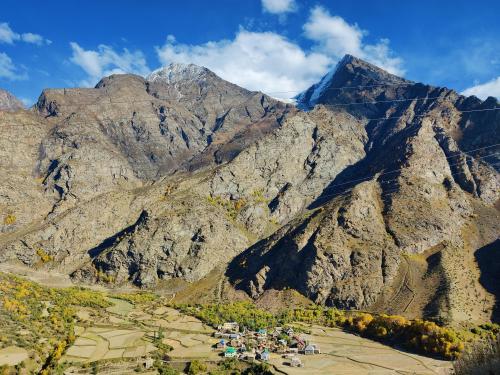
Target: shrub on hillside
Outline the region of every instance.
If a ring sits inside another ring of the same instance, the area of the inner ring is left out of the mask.
[[[447,359],[456,359],[464,349],[464,345],[453,330],[439,326],[434,322],[419,320],[410,321],[403,317],[384,315],[375,316],[365,313],[361,313],[347,318],[344,325],[348,329],[359,333],[368,338],[396,343],[414,351],[429,355],[441,357]]]
[[[17,219],[16,220],[16,216],[12,214],[8,214],[4,219],[4,224],[7,225],[11,225],[15,223]]]
[[[454,362],[454,366],[455,375],[471,375],[494,374],[500,374],[500,335],[493,339],[489,339],[477,343],[464,353],[462,355],[458,360]]]
[[[273,375],[273,373],[270,369],[270,365],[263,363],[252,363],[249,368],[243,371],[242,375]]]
[[[197,360],[194,360],[190,362],[187,373],[190,375],[194,375],[206,372],[207,368],[206,364],[203,363]]]
[[[437,355],[449,359],[456,359],[464,349],[464,343],[459,339],[454,331],[450,329],[438,326],[436,323],[427,321],[415,320],[411,324],[405,334],[406,339],[405,341],[409,347],[426,354]]]

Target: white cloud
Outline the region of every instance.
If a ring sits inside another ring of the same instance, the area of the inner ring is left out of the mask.
[[[344,54],[351,54],[355,56],[366,60],[394,74],[403,75],[402,61],[399,57],[394,57],[389,47],[389,39],[381,39],[377,44],[365,44],[362,39],[369,33],[363,30],[356,24],[349,24],[342,18],[338,16],[333,16],[324,8],[320,6],[316,6],[311,12],[309,19],[303,28],[306,37],[316,42],[315,49],[327,55],[337,59],[341,58]]]
[[[19,34],[19,33],[13,31],[7,23],[0,23],[0,43],[12,44],[17,41],[21,41],[34,44],[41,46],[42,45],[48,45],[52,43],[50,40],[46,39],[40,35],[31,32]]]
[[[364,33],[356,24],[352,25],[348,24],[344,19],[338,16],[332,16],[323,8],[318,6],[313,9],[307,22],[303,27],[305,34],[308,38],[317,42],[321,50],[329,53],[338,58],[342,57],[344,54],[349,53],[358,56],[362,55],[362,45],[361,41]]]
[[[276,14],[281,14],[296,11],[297,7],[295,1],[296,0],[262,0],[262,6],[264,11],[269,13]]]
[[[241,28],[235,38],[231,40],[212,41],[201,45],[195,45],[177,44],[174,37],[170,36],[162,47],[157,47],[157,54],[162,64],[168,64],[173,62],[192,63],[207,67],[224,79],[252,90],[260,90],[276,97],[290,97],[317,81],[325,73],[332,61],[326,56],[320,53],[303,51],[299,46],[291,42],[281,35],[271,32],[251,32]]]
[[[10,57],[6,53],[0,52],[0,78],[5,78],[11,80],[22,80],[27,79],[27,73],[19,73],[17,69],[14,65]]]
[[[33,99],[22,97],[23,98],[19,98],[24,105],[26,107],[30,107],[36,102]]]
[[[8,44],[12,44],[16,41],[20,39],[20,35],[19,34],[14,32],[7,23],[0,23],[0,42],[6,43]]]
[[[500,98],[500,76],[497,78],[483,84],[479,84],[475,86],[465,89],[462,94],[467,96],[474,95],[484,100],[489,96]]]
[[[21,39],[25,42],[35,44],[40,46],[45,45],[50,45],[53,41],[43,38],[41,35],[33,33],[24,33],[21,35]]]
[[[150,71],[146,63],[145,57],[141,51],[130,52],[126,47],[121,53],[115,51],[112,47],[102,44],[98,46],[96,50],[86,50],[81,47],[75,42],[71,42],[70,45],[73,52],[70,61],[79,66],[87,73],[88,77],[80,83],[85,86],[94,86],[102,77],[114,74],[134,73],[141,75],[146,75]]]
[[[305,49],[276,32],[254,32],[240,28],[234,39],[213,41],[198,45],[192,45],[177,43],[174,36],[169,35],[164,45],[156,48],[160,62],[165,65],[173,62],[192,63],[207,67],[224,79],[252,90],[260,90],[278,98],[289,98],[304,90],[317,81],[342,58],[344,54],[349,53],[369,61],[396,74],[403,74],[402,59],[392,56],[388,39],[381,39],[375,44],[365,44],[363,39],[367,32],[337,16],[332,16],[323,7],[314,7],[304,27],[304,35],[314,43],[310,49]]]

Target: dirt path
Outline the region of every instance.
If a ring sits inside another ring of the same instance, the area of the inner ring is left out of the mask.
[[[404,270],[404,274],[401,282],[396,291],[392,297],[388,302],[388,305],[391,311],[398,312],[406,312],[415,298],[415,292],[413,286],[415,282],[414,273],[411,265],[406,256],[401,257],[403,260],[401,266]]]
[[[69,287],[76,286],[72,282],[68,275],[63,274],[52,270],[48,273],[47,270],[38,270],[21,265],[5,263],[0,263],[0,272],[10,273],[16,276],[20,276],[48,287]],[[98,287],[93,289],[99,289]]]
[[[224,274],[222,274],[219,281],[218,282],[216,290],[216,299],[218,303],[222,303],[224,285],[226,278]]]

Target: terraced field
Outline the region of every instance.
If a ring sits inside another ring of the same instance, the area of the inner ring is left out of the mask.
[[[0,350],[0,366],[6,365],[13,366],[24,361],[28,358],[28,353],[25,349],[14,346],[10,346]]]
[[[412,374],[418,375],[439,374],[451,374],[451,362],[437,360],[401,351],[342,331],[338,329],[318,326],[307,327],[311,332],[308,336],[309,341],[319,344],[322,354],[309,356],[299,356],[304,366],[299,368],[292,368],[287,365],[287,361],[276,355],[272,356],[270,362],[278,370],[291,375],[302,375],[309,374],[328,375],[333,374],[337,375]]]
[[[122,329],[112,326],[107,327],[101,326],[97,326],[85,328],[77,326],[75,330],[78,335],[73,345],[67,351],[61,361],[76,362],[92,362],[102,360],[124,358],[122,359],[142,357],[155,350],[157,348],[145,338],[146,332],[140,330]]]

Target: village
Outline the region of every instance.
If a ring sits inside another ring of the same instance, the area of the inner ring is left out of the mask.
[[[242,327],[236,322],[227,322],[222,325],[218,326],[214,336],[220,340],[214,345],[214,350],[222,352],[220,355],[226,358],[235,358],[240,360],[249,361],[259,360],[263,362],[268,362],[271,356],[280,356],[285,360],[285,364],[291,367],[304,367],[299,355],[309,355],[322,354],[319,345],[308,341],[291,327],[276,327],[269,331],[266,329],[259,329],[256,331],[247,330],[246,327]]]

